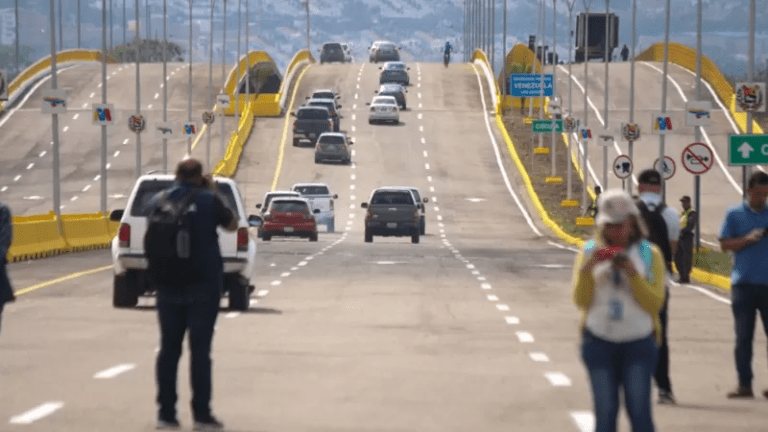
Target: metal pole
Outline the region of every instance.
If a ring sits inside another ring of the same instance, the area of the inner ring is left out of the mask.
[[[487,53],[487,32],[486,11],[487,8],[486,3],[489,0],[481,0],[481,47],[483,51]]]
[[[151,11],[150,7],[149,0],[146,0],[146,12],[147,32],[147,39],[151,39],[152,38],[151,31]]]
[[[15,60],[16,74],[20,73],[21,67],[20,69],[19,52],[20,48],[19,37],[19,13],[18,0],[15,0],[15,19],[14,23],[15,31]]]
[[[699,101],[701,97],[701,84],[702,62],[702,27],[703,13],[702,0],[697,0],[697,34],[696,57],[696,70],[695,93],[696,100]],[[696,175],[694,183],[694,208],[698,216],[700,213],[700,175]],[[695,229],[695,242],[697,254],[699,252],[700,244],[700,223],[697,223]],[[695,126],[695,142],[700,142],[701,138],[701,126]]]
[[[114,31],[113,22],[113,16],[114,0],[110,0],[109,3],[109,26],[110,30],[109,43],[109,52],[112,52],[114,48],[113,41],[113,36]]]
[[[584,67],[584,124],[583,128],[588,129],[588,121],[589,117],[588,104],[588,95],[589,83],[588,79],[589,75],[588,71],[589,37],[588,29],[589,21],[589,3],[585,3],[585,11],[583,28],[584,32],[582,43],[584,51],[583,55]],[[584,139],[583,162],[582,167],[583,175],[582,210],[586,210],[589,207],[587,187],[589,183],[588,176],[588,161],[589,139]]]
[[[467,44],[468,40],[467,36],[468,30],[468,5],[467,0],[464,0],[463,5],[464,10],[463,37],[462,45],[463,49],[463,56],[465,63],[467,60]]]
[[[53,205],[56,218],[58,231],[59,235],[63,237],[63,227],[61,219],[60,175],[60,154],[59,135],[58,114],[52,114],[52,129],[53,151]],[[57,89],[57,65],[55,37],[55,11],[54,0],[50,0],[50,38],[51,60],[52,89]]]
[[[669,37],[670,27],[671,4],[671,0],[667,0],[666,3],[665,30],[664,52],[663,63],[663,77],[662,84],[661,107],[661,112],[666,113],[667,84],[668,80]],[[664,165],[665,147],[665,135],[662,133],[659,137],[659,157],[660,165]],[[662,201],[666,202],[666,182],[664,173],[661,173],[662,189]]]
[[[167,123],[167,47],[168,43],[167,36],[167,0],[163,0],[163,17],[162,15],[163,23],[163,121]],[[163,137],[163,169],[166,173],[168,169],[168,151],[167,138]]]
[[[245,0],[246,2],[246,44],[245,48],[246,62],[246,94],[247,106],[250,107],[250,61],[249,54],[250,50],[249,43],[250,42],[249,35],[249,21],[250,23],[249,14],[249,0]],[[308,47],[309,50],[309,44]]]
[[[227,18],[227,0],[223,0],[223,28],[222,51],[222,61],[221,65],[222,71],[222,80],[221,93],[226,94],[226,73],[225,69],[226,53],[226,40]],[[221,111],[221,125],[220,148],[220,153],[223,157],[225,150],[225,138],[226,130],[225,126],[226,118],[223,108]]]
[[[610,0],[606,0],[606,15],[605,36],[604,49],[605,47],[604,60],[605,67],[604,96],[604,129],[609,131],[609,112],[608,108],[609,92],[610,87],[609,82],[609,65],[612,48],[610,41],[611,27],[611,21],[609,13],[609,8]],[[609,187],[608,180],[608,146],[603,146],[602,150],[603,154],[603,188],[607,189]]]
[[[490,10],[491,14],[490,39],[491,43],[490,63],[492,71],[494,71],[495,65],[495,30],[496,32],[495,21],[496,8],[495,1],[497,0],[491,0],[491,6]]]
[[[208,102],[207,107],[213,107],[213,84],[212,80],[213,60],[213,54],[214,14],[214,8],[215,0],[211,0],[210,25],[209,50],[209,65]],[[206,149],[206,165],[207,169],[211,169],[211,162],[210,158],[211,148],[211,133],[212,125],[209,125],[206,131],[207,144]]]
[[[305,0],[307,21],[307,32],[306,30],[307,38],[307,49],[310,53],[311,55],[310,36],[310,11],[309,4],[310,0]]]
[[[572,38],[573,34],[572,17],[572,11],[575,4],[575,0],[571,0],[570,3],[567,3],[569,10],[569,31],[568,54],[568,80],[569,98],[568,115],[572,117],[572,70],[571,66],[572,60]],[[571,155],[573,154],[573,150],[571,146],[572,133],[567,133],[569,157],[566,162],[567,166],[567,200],[572,200],[572,168]],[[578,150],[576,153],[577,159],[579,155]]]
[[[107,160],[107,125],[101,125],[101,153],[100,176],[101,189],[100,198],[100,211],[105,217],[107,214],[107,172],[106,168]],[[101,61],[102,77],[102,96],[101,100],[102,104],[107,104],[107,86],[106,82],[107,72],[106,60],[107,56],[107,42],[106,31],[107,23],[106,0],[102,0],[102,57]]]
[[[189,0],[189,47],[188,70],[188,122],[192,123],[192,56],[193,52],[192,37],[192,24],[193,20],[192,7],[192,0]],[[191,158],[191,150],[192,140],[191,136],[187,136],[187,147],[186,156]],[[211,33],[211,39],[213,36]]]
[[[545,20],[544,5],[544,0],[540,0],[539,3],[540,8],[539,13],[539,18],[541,23],[539,35],[540,59],[541,64],[540,71],[540,94],[539,117],[540,120],[544,118],[544,82],[545,84],[544,75],[544,66],[546,62],[544,51],[544,41],[543,43],[544,35]],[[543,147],[544,138],[543,134],[538,134],[538,147]]]
[[[542,73],[544,72],[540,66],[538,73],[535,68],[536,64],[536,42],[534,42],[532,50],[531,74]],[[528,118],[533,118],[533,107],[534,97],[529,97],[520,100],[524,101],[527,100],[529,104]],[[537,19],[537,25],[536,29],[535,38],[538,39],[539,37],[541,23],[540,16]],[[531,143],[533,146],[533,137]]]
[[[555,100],[557,94],[556,90],[557,86],[556,70],[557,66],[556,55],[556,23],[557,19],[556,4],[557,0],[553,0],[553,43],[552,58],[553,80],[553,98],[550,100]],[[556,177],[556,128],[554,123],[556,119],[554,115],[552,117],[553,123],[551,141],[551,165],[552,177]]]
[[[507,83],[508,79],[507,70],[507,51],[506,47],[507,37],[507,0],[503,0],[504,4],[503,17],[503,31],[502,50],[503,48],[502,57],[502,68],[504,80],[502,93],[505,99],[508,93],[507,90]]]
[[[750,0],[750,9],[748,41],[748,82],[754,82],[755,38],[755,24],[756,4],[756,0]],[[746,197],[747,185],[747,178],[751,175],[752,167],[750,166],[743,166],[743,190]],[[747,111],[747,134],[752,134],[753,130],[753,115],[751,111]]]
[[[77,6],[76,10],[77,16],[77,46],[79,50],[81,47],[81,15],[80,0],[77,0]]]
[[[136,24],[136,34],[137,36],[136,47],[136,109],[137,115],[140,115],[140,92],[141,88],[140,81],[140,75],[141,53],[139,40],[140,10],[139,0],[135,0]],[[141,156],[141,134],[137,132],[136,135],[136,163],[135,172],[137,180],[141,174],[142,159]]]
[[[126,0],[123,0],[123,24],[122,28],[123,32],[123,49],[127,49],[127,25],[126,4]]]
[[[59,51],[63,51],[63,35],[62,14],[62,0],[58,0],[58,6],[59,12],[58,10],[59,20]]]
[[[235,64],[236,74],[236,83],[233,95],[235,98],[235,113],[238,119],[239,120],[240,114],[239,94],[240,78],[240,67],[239,67],[241,56],[241,37],[242,27],[241,23],[242,19],[242,0],[238,0],[238,14],[237,12],[238,20],[237,47],[237,55]]]
[[[636,35],[636,20],[637,0],[633,0],[632,5],[631,41],[631,61],[630,86],[629,122],[634,124],[634,112],[635,90],[635,57]],[[633,163],[633,151],[634,141],[630,140],[628,143],[628,156]],[[628,193],[632,195],[633,183],[631,180],[627,182]]]

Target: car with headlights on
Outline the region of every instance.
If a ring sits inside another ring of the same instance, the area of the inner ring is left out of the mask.
[[[315,154],[314,159],[316,164],[327,160],[337,161],[346,164],[351,164],[351,146],[353,142],[347,139],[346,135],[342,133],[324,133],[319,137],[315,147]]]
[[[307,200],[300,197],[287,197],[285,198],[276,198],[271,201],[269,207],[265,213],[263,218],[262,241],[269,241],[275,236],[308,238],[310,241],[314,242],[318,240],[317,224],[314,215],[320,213],[320,210],[312,210],[310,203]]]
[[[399,109],[395,97],[391,96],[377,96],[372,99],[372,101],[366,104],[370,106],[368,123],[371,124],[385,122],[399,124]]]

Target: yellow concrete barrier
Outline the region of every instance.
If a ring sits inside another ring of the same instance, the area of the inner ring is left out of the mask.
[[[59,235],[57,224],[54,213],[50,212],[49,214],[43,215],[36,215],[24,217],[13,217],[12,227],[13,233],[13,240],[7,256],[8,261],[13,262],[39,258],[60,254],[67,251],[67,245],[65,239]]]
[[[108,247],[113,236],[111,236],[108,229],[107,218],[101,213],[93,214],[72,214],[62,215],[63,230],[65,239],[71,251],[87,250]]]
[[[242,152],[243,148],[249,137],[254,123],[254,116],[250,104],[247,105],[243,114],[240,119],[237,131],[232,134],[228,147],[224,156],[219,162],[212,173],[217,176],[231,177],[235,174]]]

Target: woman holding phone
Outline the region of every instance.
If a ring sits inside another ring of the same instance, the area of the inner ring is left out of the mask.
[[[660,324],[658,314],[664,300],[665,269],[663,256],[659,249],[646,239],[647,231],[638,209],[630,195],[619,189],[605,191],[599,199],[595,238],[586,243],[576,258],[573,280],[573,300],[583,313],[581,326],[582,336],[581,355],[590,376],[596,422],[596,432],[615,432],[619,406],[619,391],[623,388],[627,412],[634,432],[654,432],[651,408],[651,380],[657,363]]]

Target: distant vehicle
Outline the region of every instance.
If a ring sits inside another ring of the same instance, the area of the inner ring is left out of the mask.
[[[314,106],[323,107],[327,108],[330,114],[331,118],[333,122],[333,132],[339,132],[340,128],[340,116],[338,111],[342,106],[336,103],[335,99],[311,99],[307,101],[306,106]]]
[[[344,49],[340,43],[325,43],[320,50],[320,62],[321,64],[325,63],[338,62],[342,63],[346,61]]]
[[[334,122],[328,109],[322,106],[304,106],[299,108],[297,112],[290,114],[296,118],[293,125],[293,146],[298,146],[302,140],[308,140],[313,147],[320,134],[333,131],[334,127]]]
[[[286,190],[279,190],[277,191],[270,191],[265,194],[264,198],[263,203],[258,203],[254,206],[259,210],[262,217],[269,207],[271,200],[276,198],[295,197],[300,197],[300,194],[297,192]],[[263,229],[263,225],[258,228],[258,237],[262,239]]]
[[[587,53],[587,60],[597,59],[604,60],[607,48],[609,55],[609,62],[614,49],[618,46],[619,24],[619,17],[613,13],[607,14],[590,12],[588,24],[586,21],[586,13],[581,13],[577,16],[575,38],[575,61],[580,62],[584,61],[585,55],[585,50]],[[609,44],[606,45],[605,37],[606,31],[606,26],[610,21],[609,38]],[[588,36],[586,45],[584,39],[585,22],[587,25]],[[540,57],[540,53],[536,56]]]
[[[314,159],[316,164],[326,160],[335,160],[345,164],[351,163],[351,150],[349,146],[355,143],[347,139],[346,135],[342,133],[324,133],[319,137],[315,147],[315,154]]]
[[[412,193],[417,203],[420,210],[420,216],[419,227],[420,235],[425,235],[426,232],[425,227],[425,206],[429,201],[427,197],[422,198],[421,194],[418,188],[412,187],[403,187],[409,189]]]
[[[317,225],[314,214],[320,213],[320,210],[312,210],[310,204],[306,199],[294,197],[276,198],[272,200],[264,216],[263,231],[262,237],[263,241],[270,241],[272,237],[277,236],[296,237],[307,238],[314,243],[318,238]]]
[[[372,124],[380,122],[391,122],[399,125],[399,110],[396,99],[391,96],[376,96],[368,105],[370,105],[369,118],[369,124]]]
[[[307,100],[312,99],[329,99],[340,100],[341,96],[335,91],[330,89],[316,89],[311,95],[306,97]]]
[[[126,208],[112,211],[109,220],[121,222],[117,234],[112,241],[111,250],[114,267],[113,306],[119,308],[136,306],[140,296],[155,294],[157,287],[150,284],[146,271],[148,263],[144,249],[143,239],[147,229],[147,217],[151,209],[147,205],[156,194],[172,186],[174,182],[174,176],[167,174],[148,174],[140,177],[136,182],[128,200]],[[233,212],[239,227],[235,233],[218,229],[218,240],[224,264],[224,279],[223,292],[228,294],[230,310],[248,310],[250,303],[250,294],[254,289],[250,282],[254,269],[257,249],[255,241],[249,236],[248,227],[257,227],[261,225],[261,217],[253,215],[246,217],[245,208],[235,180],[223,177],[213,177],[216,185],[227,207]]]
[[[338,199],[338,194],[331,194],[329,187],[325,184],[321,183],[297,183],[292,186],[291,190],[300,193],[302,197],[308,200],[313,210],[319,209],[320,213],[316,215],[317,224],[326,225],[328,232],[334,232],[335,226],[335,222],[334,199]]]
[[[378,50],[379,45],[384,42],[382,41],[376,41],[372,43],[372,44],[369,48],[369,61],[373,63],[375,59],[375,55],[377,50]]]
[[[395,44],[391,42],[382,41],[376,46],[375,50],[372,46],[371,61],[375,63],[386,61],[400,61],[399,49]]]
[[[390,96],[395,97],[398,105],[401,110],[405,110],[407,107],[407,103],[405,94],[408,91],[400,84],[390,83],[380,85],[379,89],[374,92],[380,96]]]
[[[420,218],[419,205],[410,189],[398,187],[383,187],[374,190],[368,201],[361,204],[361,208],[366,208],[364,241],[369,243],[373,241],[373,236],[411,236],[411,243],[419,243],[420,237],[420,231],[419,222]]]
[[[350,64],[353,60],[353,58],[349,44],[343,43],[341,45],[344,52],[345,61]]]
[[[411,69],[405,65],[405,63],[397,61],[391,61],[393,62],[388,62],[379,68],[382,72],[380,74],[380,84],[391,83],[399,83],[407,87],[410,84],[409,75],[407,71]]]

